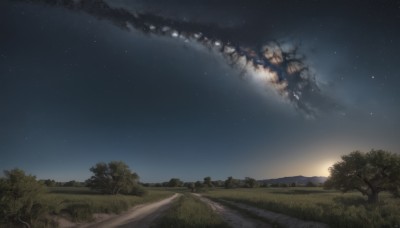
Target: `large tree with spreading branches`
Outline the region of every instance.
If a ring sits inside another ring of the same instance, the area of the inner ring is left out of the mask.
[[[130,170],[128,166],[124,162],[120,161],[112,161],[107,164],[102,162],[90,168],[90,171],[93,172],[93,176],[89,179],[86,182],[88,186],[95,190],[98,190],[102,192],[107,194],[111,194],[115,195],[120,193],[129,194],[135,191],[135,189],[139,187],[138,182],[139,176],[135,173]]]
[[[382,150],[372,150],[366,153],[358,151],[351,152],[350,154],[341,156],[342,160],[330,167],[330,176],[325,183],[325,187],[338,189],[344,192],[356,190],[368,197],[368,202],[375,203],[379,201],[378,194],[383,191],[387,191],[392,193],[396,196],[399,196],[400,180],[400,155]]]

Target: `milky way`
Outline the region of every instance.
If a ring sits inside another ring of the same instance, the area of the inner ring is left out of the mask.
[[[294,106],[308,117],[316,117],[318,113],[327,109],[331,110],[338,107],[336,103],[331,99],[323,94],[318,85],[314,74],[305,61],[305,57],[298,53],[298,46],[283,44],[277,41],[271,41],[259,47],[249,47],[236,42],[234,38],[230,38],[224,37],[224,28],[220,28],[213,26],[168,19],[149,14],[132,13],[124,9],[111,8],[108,4],[101,0],[82,0],[78,1],[70,0],[28,0],[28,2],[43,3],[55,6],[59,6],[78,11],[83,11],[100,19],[110,20],[114,24],[123,29],[130,30],[134,29],[142,32],[148,34],[160,36],[167,36],[188,43],[198,43],[214,51],[223,55],[230,65],[240,70],[243,77],[253,80],[266,89],[273,88],[280,95],[294,105]]]
[[[198,181],[209,175],[215,180],[223,180],[227,177],[243,178],[247,176],[259,179],[298,175],[327,175],[327,167],[352,150],[368,151],[372,148],[398,152],[400,147],[399,135],[400,123],[398,54],[400,49],[400,3],[396,1],[353,1],[205,0],[184,1],[180,0],[0,0],[0,143],[0,169],[21,168],[41,179],[54,179],[58,181],[85,180],[90,176],[89,168],[100,161],[123,160],[147,182],[162,182],[176,177],[186,181]]]

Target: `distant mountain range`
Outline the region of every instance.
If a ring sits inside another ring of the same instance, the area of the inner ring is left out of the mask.
[[[293,176],[289,177],[285,177],[273,179],[269,179],[259,180],[260,183],[267,184],[287,184],[296,183],[296,185],[304,185],[308,183],[309,182],[316,184],[324,183],[326,181],[327,177],[319,176],[308,177],[302,176]]]

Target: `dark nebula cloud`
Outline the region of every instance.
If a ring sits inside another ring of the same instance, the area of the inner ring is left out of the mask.
[[[111,21],[117,26],[123,29],[128,30],[135,29],[149,35],[164,36],[175,38],[187,43],[198,43],[217,53],[221,54],[227,60],[229,64],[240,71],[242,77],[253,81],[266,89],[275,89],[279,95],[288,100],[299,110],[307,116],[312,118],[317,116],[321,112],[339,110],[339,104],[331,98],[323,94],[316,81],[316,76],[307,64],[305,56],[300,54],[298,46],[273,40],[264,44],[242,44],[243,40],[242,36],[237,36],[239,32],[234,28],[223,28],[216,25],[195,23],[191,22],[165,18],[156,15],[143,13],[134,13],[122,8],[112,8],[105,1],[99,0],[26,0],[29,2],[61,7],[76,11],[83,11],[97,18]],[[251,34],[245,34],[249,37],[254,36]]]

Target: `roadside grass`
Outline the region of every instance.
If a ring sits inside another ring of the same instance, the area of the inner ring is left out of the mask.
[[[277,222],[264,217],[262,217],[245,209],[242,208],[226,202],[226,201],[219,199],[214,198],[214,201],[219,203],[223,205],[228,208],[230,208],[240,213],[240,214],[252,219],[261,221],[270,225],[271,227],[276,228],[283,228],[283,226],[278,223]]]
[[[260,208],[284,214],[305,220],[319,221],[327,224],[332,227],[400,227],[400,199],[394,198],[390,195],[385,193],[380,193],[380,202],[376,205],[367,204],[365,199],[359,192],[354,192],[343,194],[337,191],[330,191],[319,188],[294,187],[296,188],[268,188],[246,189],[216,189],[203,194],[203,195],[215,200],[221,199],[231,201],[238,202],[254,206]]]
[[[192,196],[187,192],[176,201],[170,210],[168,210],[167,214],[162,217],[156,221],[151,227],[154,228],[162,227],[187,228],[197,228],[202,227],[217,228],[224,228],[230,226],[222,220],[222,218],[214,212],[212,210],[209,206],[202,202],[198,199]]]
[[[65,217],[72,221],[77,222],[92,221],[94,213],[113,213],[118,214],[138,204],[153,202],[173,195],[173,192],[160,190],[148,190],[147,194],[143,196],[123,195],[107,195],[101,194],[84,187],[60,187],[56,188],[48,188],[48,192],[43,196],[42,201],[48,207],[50,214]]]

